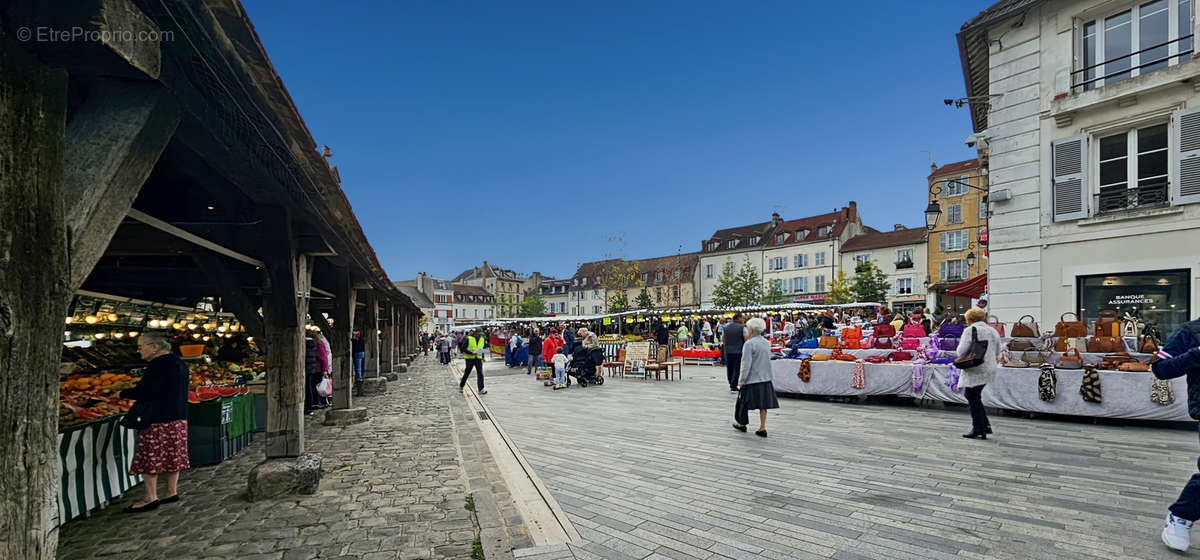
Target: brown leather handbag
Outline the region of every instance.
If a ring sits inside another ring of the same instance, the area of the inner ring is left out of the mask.
[[[1087,341],[1086,337],[1059,337],[1054,344],[1054,350],[1060,352],[1065,352],[1071,348],[1087,350]]]
[[[1114,353],[1124,351],[1124,346],[1121,339],[1110,336],[1097,336],[1090,339],[1087,344],[1087,351],[1090,353]]]
[[[1031,315],[1023,315],[1012,327],[1010,333],[1013,338],[1021,338],[1026,337],[1031,338],[1040,336],[1038,325]]]
[[[1117,369],[1123,372],[1147,372],[1151,369],[1149,364],[1133,361],[1129,361],[1119,365]]]
[[[1085,324],[1081,321],[1076,313],[1070,312],[1060,314],[1060,321],[1055,325],[1054,335],[1059,338],[1070,337],[1086,337],[1088,334],[1088,330]],[[1065,316],[1069,314],[1076,319],[1073,321],[1066,321]]]
[[[1098,319],[1094,324],[1094,337],[1121,337],[1120,326],[1116,310],[1106,309],[1100,311]]]
[[[1132,357],[1128,353],[1122,352],[1118,352],[1110,354],[1106,354],[1103,358],[1098,367],[1099,369],[1106,370],[1117,370],[1121,364],[1133,361]]]
[[[818,342],[818,347],[831,349],[839,346],[839,341],[837,337],[833,336],[820,336]]]
[[[1155,354],[1159,351],[1159,348],[1157,342],[1154,337],[1147,334],[1143,334],[1138,347],[1138,351],[1142,353]]]
[[[1022,351],[1035,349],[1036,347],[1033,342],[1026,340],[1022,340],[1012,339],[1008,345],[1008,349],[1012,351]]]
[[[1071,349],[1064,353],[1060,358],[1056,366],[1061,369],[1081,369],[1083,365],[1082,357],[1077,349]]]

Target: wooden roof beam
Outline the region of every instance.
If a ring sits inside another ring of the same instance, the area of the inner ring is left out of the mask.
[[[135,209],[131,209],[127,212],[129,217],[172,235],[214,252],[244,263],[265,269],[265,263],[260,260],[238,252],[208,240],[149,215]]]

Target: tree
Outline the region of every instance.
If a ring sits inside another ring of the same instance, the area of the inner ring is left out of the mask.
[[[760,275],[747,256],[740,270],[735,273],[732,266],[725,266],[714,290],[714,305],[718,307],[737,307],[757,304],[762,298],[763,290]]]
[[[607,307],[608,312],[621,312],[629,309],[629,303],[628,288],[640,285],[639,264],[635,261],[626,261],[622,259],[611,259],[601,264],[599,278],[601,285],[605,290]]]
[[[654,304],[652,298],[645,287],[642,288],[636,298],[635,304],[638,309],[654,309]]]
[[[887,279],[887,275],[871,261],[860,263],[856,268],[856,275],[850,290],[857,302],[865,302],[884,303],[891,286]]]
[[[851,292],[850,287],[851,282],[844,271],[839,270],[836,274],[835,278],[830,282],[828,291],[826,295],[826,303],[831,304],[838,304],[851,303],[854,297]]]
[[[629,310],[629,304],[627,291],[624,289],[618,289],[615,293],[608,298],[608,309],[610,313],[619,313]]]
[[[539,317],[545,315],[545,303],[540,294],[532,292],[520,303],[519,310],[520,317]]]
[[[775,305],[787,303],[788,297],[783,293],[780,279],[767,282],[761,302],[764,305]]]

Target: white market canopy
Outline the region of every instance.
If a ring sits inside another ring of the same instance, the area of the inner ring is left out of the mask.
[[[594,321],[606,318],[616,318],[637,315],[652,317],[670,315],[686,316],[690,315],[711,316],[734,312],[757,312],[861,308],[882,307],[881,303],[853,302],[855,303],[818,305],[803,303],[789,303],[773,305],[758,305],[727,308],[710,308],[706,309],[690,308],[642,309],[607,314],[587,315],[499,318],[489,322],[471,326],[455,327],[451,330],[460,330],[482,326],[501,326],[514,323]]]

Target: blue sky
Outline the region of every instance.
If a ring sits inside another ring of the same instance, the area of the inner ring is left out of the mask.
[[[827,212],[856,199],[865,224],[884,229],[896,224],[921,225],[930,155],[939,165],[975,156],[962,142],[971,133],[968,110],[945,107],[941,99],[965,95],[954,35],[962,23],[990,4],[985,0],[890,0],[852,4],[762,0],[750,2],[622,0],[295,2],[249,2],[245,5],[269,54],[317,142],[332,147],[347,194],[379,258],[394,280],[411,279],[419,270],[447,278],[484,260],[520,271],[570,277],[580,262],[608,257],[646,258],[696,250],[715,229],[766,221],[777,207],[786,220]]]

